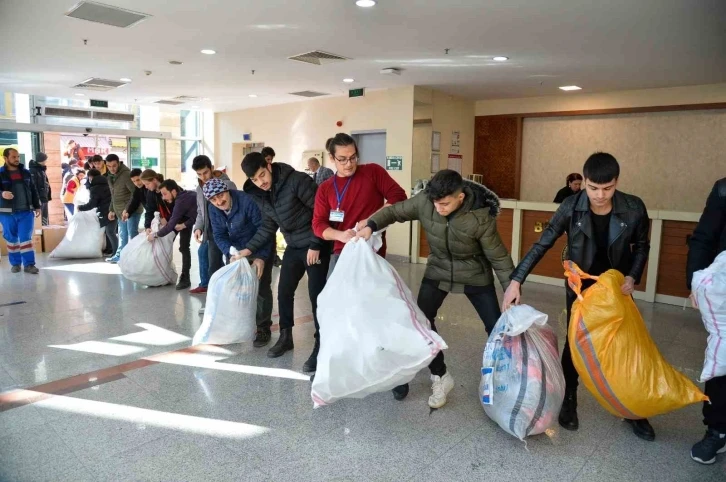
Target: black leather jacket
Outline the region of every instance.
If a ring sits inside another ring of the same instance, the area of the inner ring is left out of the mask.
[[[694,272],[707,268],[721,252],[726,251],[726,177],[716,182],[706,202],[706,206],[690,240],[687,265],[687,285],[690,290]]]
[[[596,246],[590,214],[590,204],[586,192],[582,191],[565,199],[553,216],[538,242],[533,245],[511,275],[511,279],[523,283],[526,278],[535,266],[563,233],[567,233],[569,258],[587,273],[595,258]],[[614,196],[610,222],[608,254],[612,267],[625,275],[633,277],[637,285],[640,281],[648,257],[650,246],[648,235],[650,225],[647,210],[642,200],[635,196],[616,191]]]

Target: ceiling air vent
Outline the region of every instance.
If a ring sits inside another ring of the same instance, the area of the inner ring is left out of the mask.
[[[135,118],[134,114],[118,112],[94,111],[93,114],[93,118],[99,120],[106,120],[124,122],[134,122]]]
[[[87,110],[81,110],[71,109],[59,107],[45,107],[44,112],[45,116],[57,117],[78,118],[84,118],[88,119],[92,118],[92,112]]]
[[[186,103],[186,101],[166,100],[159,100],[154,102],[154,103],[159,104],[176,106],[177,105],[181,105],[185,103]]]
[[[124,28],[130,27],[146,19],[149,15],[94,2],[82,1],[72,8],[66,15],[72,18]]]
[[[333,54],[321,51],[314,51],[290,57],[288,58],[292,60],[317,65],[321,65],[348,60],[348,58]]]
[[[92,78],[84,81],[72,87],[75,88],[84,89],[98,91],[108,91],[122,86],[127,84],[127,82],[121,82],[112,80],[96,78]]]
[[[289,94],[292,95],[310,98],[324,96],[328,95],[330,94],[311,91],[303,91],[299,92],[294,92]]]
[[[181,95],[183,96],[178,96],[173,98],[172,100],[174,101],[178,101],[183,103],[188,102],[197,102],[202,100],[203,99],[199,97],[189,96]]]

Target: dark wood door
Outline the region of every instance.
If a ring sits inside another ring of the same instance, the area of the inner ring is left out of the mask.
[[[475,132],[474,173],[482,175],[484,184],[491,189],[501,198],[519,199],[519,186],[521,155],[522,117],[477,116],[475,122]]]

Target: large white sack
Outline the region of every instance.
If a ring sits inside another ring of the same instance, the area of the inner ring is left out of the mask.
[[[256,333],[256,320],[257,300],[259,283],[256,272],[245,257],[227,265],[215,272],[211,278],[208,287],[203,323],[193,337],[192,345],[205,344],[216,344],[220,345],[249,342],[254,340]]]
[[[704,325],[709,333],[704,365],[699,381],[704,382],[712,378],[726,375],[726,252],[722,252],[708,268],[694,273],[692,281],[692,289],[697,301]]]
[[[325,288],[319,296],[317,314],[320,327],[320,349],[317,359],[317,369],[310,393],[316,408],[343,398],[362,398],[370,394],[388,390],[411,381],[419,370],[426,367],[441,350],[447,348],[443,339],[430,329],[430,324],[417,305],[412,293],[392,266],[374,252],[373,242],[381,242],[373,237],[369,243],[355,239],[346,245]]]
[[[149,242],[145,233],[141,233],[129,241],[126,247],[122,250],[118,265],[123,275],[131,281],[148,286],[162,286],[175,283],[177,279],[177,274],[173,260],[173,250],[174,240],[176,235],[172,233],[164,237],[157,238]]]
[[[78,212],[70,219],[65,236],[49,256],[51,258],[77,259],[101,257],[104,242],[105,232],[104,228],[100,228],[100,222],[96,208],[89,211]]]
[[[86,185],[85,181],[82,181],[80,187],[78,188],[74,197],[73,203],[75,206],[77,212],[77,207],[87,204],[90,200],[90,191]]]
[[[521,440],[530,435],[540,434],[553,425],[559,413],[564,398],[565,386],[564,374],[559,360],[556,333],[547,323],[548,316],[527,305],[519,305],[511,308],[502,314],[489,337],[484,349],[480,387],[480,400],[487,415],[504,430]]]

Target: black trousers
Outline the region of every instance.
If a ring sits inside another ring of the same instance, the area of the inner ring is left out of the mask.
[[[326,248],[320,250],[320,264],[308,266],[307,261],[308,248],[293,248],[288,246],[285,251],[278,288],[278,300],[280,320],[280,329],[292,328],[294,324],[294,302],[295,292],[303,276],[307,273],[308,277],[308,288],[313,314],[315,329],[315,338],[319,340],[319,326],[317,316],[317,298],[325,286],[330,262],[330,250]]]
[[[481,288],[477,288],[477,292],[465,293],[471,303],[484,323],[486,332],[490,334],[499,319],[501,312],[494,285]],[[417,304],[429,321],[432,329],[436,332],[435,320],[438,311],[449,293],[438,288],[435,283],[424,278],[417,299]],[[446,368],[443,351],[440,351],[429,366],[432,375],[439,376],[446,374]]]
[[[182,271],[179,279],[189,279],[189,275],[191,266],[191,253],[190,248],[192,233],[191,229],[186,228],[178,232],[180,241],[179,250],[182,256]]]
[[[577,391],[579,376],[573,364],[572,359],[569,342],[569,336],[566,335],[565,339],[565,343],[562,355],[561,361],[565,379],[566,391]],[[577,296],[567,284],[566,287],[566,305],[567,327],[567,333],[569,333],[569,326],[570,322],[572,305],[577,298]],[[593,280],[583,280],[583,290],[593,284]]]
[[[710,403],[704,402],[703,410],[704,422],[708,427],[722,433],[726,433],[726,376],[720,376],[708,380],[705,385],[705,393],[710,399]]]
[[[107,242],[106,246],[105,253],[110,253],[110,256],[114,256],[118,249],[119,242],[118,233],[118,222],[116,218],[112,221],[108,221],[108,223],[105,227],[105,233]]]
[[[274,263],[275,253],[274,248],[267,260],[266,258],[262,277],[259,279],[259,287],[257,303],[256,322],[258,330],[270,330],[272,323],[273,297],[272,289],[271,285],[272,281],[272,272]],[[211,272],[211,264],[210,269]]]

